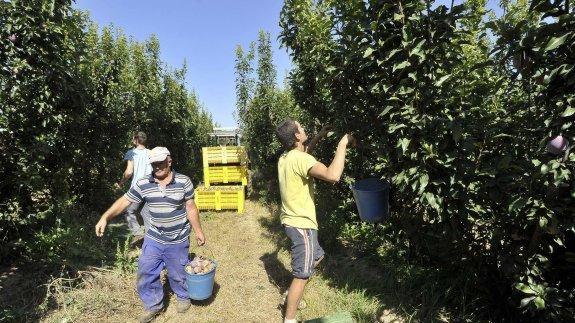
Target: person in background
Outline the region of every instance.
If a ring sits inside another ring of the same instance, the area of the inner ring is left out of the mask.
[[[145,133],[140,131],[134,133],[132,141],[133,148],[127,151],[124,157],[126,164],[126,168],[120,181],[116,185],[117,189],[123,187],[126,182],[131,179],[131,183],[130,188],[132,188],[138,180],[151,174],[152,170],[149,160],[149,154],[150,150],[145,147],[147,137]],[[138,203],[133,203],[127,208],[126,215],[126,220],[130,231],[133,236],[132,245],[142,240],[144,236],[144,230],[140,225],[137,219],[137,215],[139,212],[143,220],[145,230],[149,229],[149,214],[146,206],[140,207]]]
[[[355,143],[355,139],[349,134],[344,135],[339,142],[335,155],[330,165],[326,166],[314,158],[310,153],[320,139],[327,135],[328,127],[322,128],[319,135],[313,138],[307,146],[304,144],[308,138],[303,128],[298,122],[291,119],[286,119],[276,127],[276,133],[285,151],[278,159],[278,176],[281,199],[281,222],[287,235],[291,242],[291,260],[293,279],[288,291],[284,319],[284,323],[295,323],[298,306],[302,298],[306,284],[314,272],[315,268],[324,257],[324,252],[318,241],[318,226],[315,207],[313,177],[332,183],[338,182],[343,172],[347,145]]]

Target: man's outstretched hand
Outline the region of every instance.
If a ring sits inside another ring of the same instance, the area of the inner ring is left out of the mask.
[[[105,229],[107,225],[107,221],[104,219],[100,219],[96,225],[95,228],[96,235],[99,237],[102,237],[105,231]]]
[[[341,144],[346,146],[350,146],[355,147],[357,142],[357,140],[350,134],[346,134],[341,138],[340,143]]]

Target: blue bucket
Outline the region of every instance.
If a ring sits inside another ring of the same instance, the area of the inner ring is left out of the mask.
[[[212,296],[214,283],[215,279],[215,275],[217,264],[215,261],[211,260],[213,262],[213,266],[212,270],[206,273],[196,274],[191,274],[186,271],[186,281],[188,289],[188,294],[191,299],[199,301],[208,299]]]
[[[389,216],[389,195],[390,185],[389,183],[378,178],[368,178],[362,180],[356,181],[351,187],[358,210],[360,218],[364,221],[371,223],[383,222],[382,221]]]

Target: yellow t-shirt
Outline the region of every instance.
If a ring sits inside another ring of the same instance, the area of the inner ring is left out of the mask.
[[[316,217],[314,198],[314,187],[313,178],[307,173],[317,162],[315,158],[309,154],[293,148],[291,151],[285,153],[279,158],[278,165],[278,175],[280,192],[282,204],[281,211],[281,223],[287,225],[304,229],[318,229]]]

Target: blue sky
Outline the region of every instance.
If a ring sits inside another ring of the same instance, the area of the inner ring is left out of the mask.
[[[187,87],[194,90],[205,107],[212,114],[214,121],[223,126],[232,126],[236,124],[233,114],[235,110],[235,77],[234,73],[235,55],[235,48],[239,44],[246,48],[250,42],[256,40],[260,29],[270,32],[274,51],[274,61],[278,74],[278,82],[280,86],[291,65],[289,57],[285,49],[279,49],[279,43],[276,39],[279,33],[279,15],[283,2],[279,0],[174,0],[165,2],[146,0],[77,0],[74,7],[89,11],[91,18],[101,26],[110,24],[123,29],[125,33],[139,41],[147,40],[153,33],[158,36],[161,48],[161,59],[171,67],[180,67],[185,59],[188,66]]]
[[[278,74],[278,85],[283,84],[283,80],[291,67],[290,59],[285,49],[280,49],[277,39],[280,29],[278,25],[283,0],[173,0],[164,2],[147,0],[76,0],[75,7],[89,11],[91,18],[101,26],[112,24],[123,29],[125,33],[139,41],[144,41],[154,34],[159,38],[161,49],[161,59],[171,67],[180,67],[186,59],[188,67],[186,82],[189,89],[193,89],[206,109],[211,113],[214,120],[222,126],[232,126],[236,124],[233,114],[235,110],[235,77],[234,73],[235,49],[238,44],[246,48],[250,42],[256,40],[260,29],[270,32],[274,51],[274,61]],[[488,0],[491,8],[496,6],[496,0]],[[449,5],[451,0],[440,0],[436,2]]]

